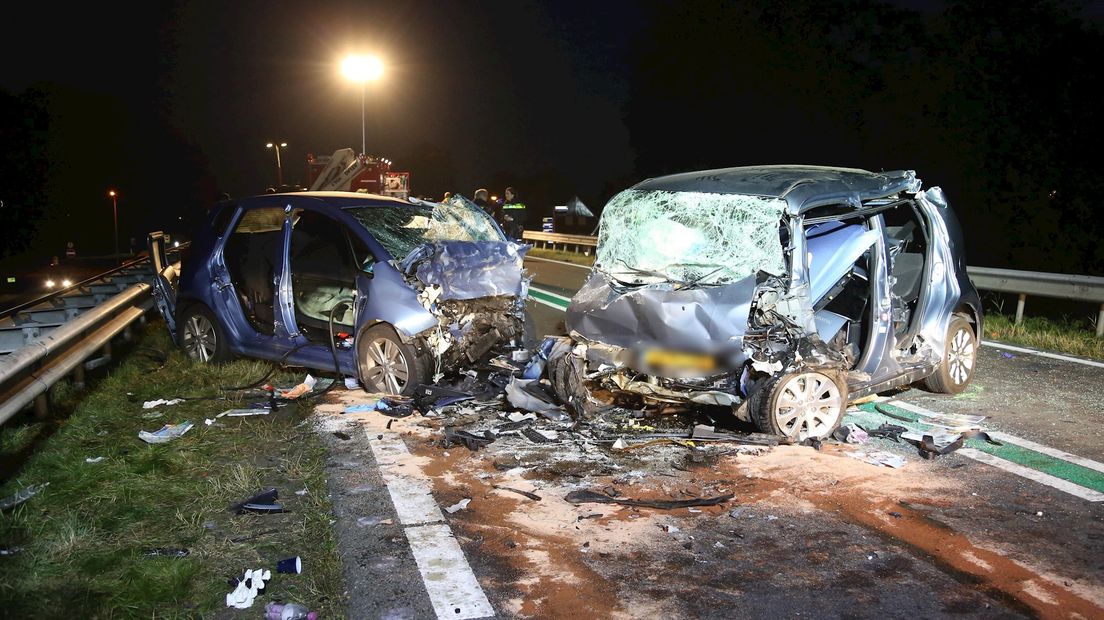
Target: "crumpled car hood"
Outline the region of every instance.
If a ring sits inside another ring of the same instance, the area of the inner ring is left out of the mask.
[[[440,241],[422,244],[401,261],[400,266],[404,273],[415,276],[426,286],[439,285],[442,291],[439,299],[465,300],[504,295],[521,297],[526,293],[527,281],[523,274],[523,257],[529,246],[506,241]]]
[[[661,348],[675,351],[736,354],[736,363],[743,359],[743,336],[748,328],[748,316],[756,285],[756,277],[752,276],[724,285],[676,290],[674,284],[666,283],[619,290],[613,288],[613,280],[596,269],[574,297],[567,311],[566,324],[568,330],[592,341],[635,349]]]

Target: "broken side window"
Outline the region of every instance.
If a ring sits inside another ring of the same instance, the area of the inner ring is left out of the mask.
[[[784,274],[785,264],[780,233],[780,223],[786,204],[783,200],[761,196],[691,192],[645,191],[631,189],[619,193],[606,205],[601,218],[596,266],[621,282],[640,284],[669,281],[691,284],[720,284],[733,282],[762,271],[775,275]]]

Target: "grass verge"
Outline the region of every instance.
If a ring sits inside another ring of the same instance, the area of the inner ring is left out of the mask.
[[[59,383],[53,394],[54,410],[62,413],[54,421],[22,423],[13,420],[0,431],[0,451],[10,464],[15,453],[31,453],[0,487],[0,498],[32,484],[50,483],[39,494],[0,515],[0,548],[13,552],[0,557],[0,595],[6,617],[107,618],[126,617],[260,617],[266,602],[299,602],[329,617],[344,617],[343,587],[323,469],[326,457],[324,446],[303,421],[312,409],[310,401],[291,405],[266,416],[221,418],[210,427],[203,421],[227,409],[248,406],[250,399],[216,400],[226,394],[218,387],[242,385],[258,379],[271,367],[265,363],[245,360],[218,367],[196,364],[173,348],[161,322],[148,325],[133,351],[86,393]],[[249,568],[269,568],[274,573],[264,593],[246,610],[226,609],[227,580]],[[274,486],[287,513],[236,515],[229,506]],[[196,425],[182,437],[165,444],[149,445],[138,439],[138,432],[188,420]],[[276,561],[299,554],[303,560],[303,574],[277,574]],[[142,401],[177,397],[198,397],[176,405],[145,410]],[[156,548],[188,549],[185,558],[148,555]],[[303,375],[286,373],[273,378],[274,385],[293,386]],[[134,354],[153,351],[170,352],[164,364],[155,356]]]
[[[527,255],[536,257],[562,261],[587,266],[592,266],[594,259],[593,250],[589,256],[580,253],[558,250],[541,249],[534,247],[527,252]]]
[[[1095,326],[1087,320],[1075,320],[1065,319],[1059,321],[1041,317],[1025,317],[1020,325],[1014,325],[1014,316],[995,313],[986,313],[984,322],[985,338],[1035,348],[1087,357],[1100,360],[1104,358],[1104,338],[1095,337]]]

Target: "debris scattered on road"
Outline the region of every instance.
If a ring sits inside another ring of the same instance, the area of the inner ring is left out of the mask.
[[[231,409],[223,412],[217,415],[216,419],[224,416],[235,417],[242,417],[260,415],[268,415],[272,410],[268,408],[249,408],[245,409]]]
[[[159,406],[169,406],[184,402],[184,398],[176,398],[171,400],[161,399],[143,402],[143,409],[152,409]]]
[[[97,456],[99,457],[90,457],[85,459],[85,462],[89,464],[93,464],[98,463],[104,460],[106,458],[102,456]]]
[[[859,444],[865,444],[869,439],[869,434],[863,429],[856,424],[851,423],[841,426],[833,432],[833,438],[844,443]]]
[[[157,411],[156,410],[148,413],[143,414],[140,418],[147,419],[155,419],[159,418],[163,416],[163,412]]]
[[[994,445],[1003,445],[995,440],[986,432],[979,430],[972,430],[960,433],[923,432],[906,432],[901,434],[901,438],[911,442],[919,447],[921,456],[926,459],[931,459],[954,452],[963,446],[968,439],[980,439]]]
[[[468,506],[471,501],[471,498],[465,498],[454,504],[445,508],[446,512],[452,514],[464,509]]]
[[[189,420],[182,423],[174,425],[166,424],[160,429],[154,432],[140,431],[138,435],[140,439],[150,444],[157,444],[166,443],[180,437],[194,426]]]
[[[303,382],[287,390],[279,390],[281,398],[292,400],[296,399],[312,391],[317,384],[317,380],[311,375],[307,374]]]
[[[727,494],[710,498],[696,498],[684,500],[664,500],[617,498],[608,495],[587,490],[578,490],[568,493],[565,497],[566,501],[573,504],[590,503],[612,503],[629,506],[642,507],[648,507],[666,510],[684,508],[695,506],[710,506],[719,505],[733,498],[735,494]]]
[[[275,503],[278,498],[278,490],[275,488],[271,488],[233,506],[233,510],[239,514],[246,512],[263,513],[283,512],[283,507]]]
[[[1002,357],[1006,358],[1007,359],[1012,359],[1016,357],[1014,354],[1003,351],[1000,352],[1000,353]]]
[[[410,403],[400,401],[396,398],[379,398],[372,401],[354,404],[346,407],[342,412],[346,414],[357,413],[378,412],[384,415],[392,417],[407,417],[413,413],[413,408]]]
[[[283,604],[273,603],[268,603],[265,607],[265,613],[264,620],[317,620],[318,616],[316,612],[310,611],[305,606],[294,603]]]
[[[345,388],[351,390],[356,389],[362,387],[355,377],[345,377],[344,382]]]
[[[447,387],[429,384],[421,384],[414,389],[413,402],[416,408],[424,414],[431,410],[474,399],[474,395]]]
[[[555,397],[545,390],[539,379],[522,379],[512,378],[505,391],[509,402],[512,406],[537,413],[553,421],[567,421],[571,419],[557,402]]]
[[[258,594],[262,593],[266,586],[265,582],[271,579],[271,571],[258,569],[246,569],[241,578],[235,578],[229,583],[236,588],[226,595],[226,606],[239,609],[249,608]]]
[[[517,489],[511,487],[496,485],[491,485],[496,489],[507,491],[522,495],[526,497],[535,501],[541,501],[542,499],[540,496],[530,492]]]
[[[696,440],[733,442],[753,445],[778,446],[778,437],[761,433],[737,433],[726,431],[718,431],[715,426],[709,426],[702,424],[696,424],[691,431],[689,438]]]
[[[902,434],[909,430],[905,427],[898,425],[884,423],[875,429],[864,429],[869,436],[890,439],[899,444]]]
[[[869,452],[861,451],[856,452],[848,452],[847,455],[870,464],[895,468],[902,468],[907,462],[904,457],[889,452],[881,451],[873,451]]]
[[[494,435],[489,431],[485,431],[482,436],[462,430],[458,431],[448,427],[444,428],[444,437],[441,443],[441,447],[446,448],[456,445],[463,445],[472,451],[477,451],[481,448],[495,441]]]
[[[277,572],[287,574],[301,574],[302,570],[302,561],[300,556],[295,556],[277,561]]]
[[[11,495],[0,500],[0,511],[7,510],[21,504],[37,494],[51,483],[48,482],[36,485],[30,485]]]

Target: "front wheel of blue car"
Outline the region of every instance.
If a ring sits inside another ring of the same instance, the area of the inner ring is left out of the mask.
[[[406,396],[410,396],[418,385],[427,382],[429,370],[428,362],[413,345],[404,343],[390,326],[381,323],[367,328],[358,339],[358,359],[362,379],[367,390],[372,392]]]

